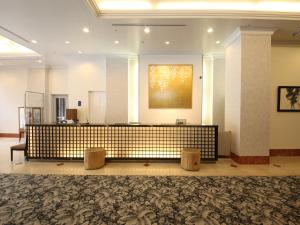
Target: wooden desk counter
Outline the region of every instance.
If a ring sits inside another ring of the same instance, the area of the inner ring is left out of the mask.
[[[56,124],[30,125],[26,125],[27,149],[27,155],[28,159],[83,159],[85,149],[93,147],[100,147],[106,149],[106,157],[110,159],[179,159],[181,156],[181,150],[185,148],[201,149],[201,160],[206,161],[216,161],[218,156],[218,127],[213,125],[212,126],[200,125],[183,125],[159,124],[143,124],[139,125],[123,124],[68,124],[64,125]]]

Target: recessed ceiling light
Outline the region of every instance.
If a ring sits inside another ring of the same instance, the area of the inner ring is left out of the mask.
[[[117,40],[114,41],[115,44],[119,44],[119,41]]]
[[[38,63],[42,63],[42,60],[37,60]]]
[[[170,41],[165,41],[165,44],[168,45],[170,44]]]
[[[38,42],[35,40],[31,40],[32,43],[35,44]]]
[[[83,52],[82,51],[78,51],[78,54],[82,54]]]
[[[150,33],[150,28],[149,27],[145,27],[144,30],[144,31],[146,34]]]
[[[70,41],[65,41],[65,44],[70,44]]]
[[[213,28],[208,28],[207,31],[208,33],[212,33],[213,32]]]
[[[89,29],[90,28],[84,27],[83,30],[83,32],[88,33],[90,32]]]
[[[216,41],[216,44],[220,44],[221,43],[218,39],[218,41]]]

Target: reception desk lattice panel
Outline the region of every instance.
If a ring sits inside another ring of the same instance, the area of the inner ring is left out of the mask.
[[[177,159],[181,157],[181,150],[185,148],[192,148],[201,149],[201,160],[217,160],[217,126],[194,126],[190,125],[186,126],[170,126],[156,125],[150,126],[142,125],[136,126],[125,125],[121,126],[111,125],[107,126],[103,125],[27,125],[27,157],[30,159],[83,159],[85,149],[92,147],[102,147],[106,149],[106,158],[117,159]]]

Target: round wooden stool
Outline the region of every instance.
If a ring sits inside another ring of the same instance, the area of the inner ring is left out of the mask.
[[[98,169],[104,166],[105,162],[105,153],[106,155],[105,149],[101,148],[88,148],[90,149],[86,149],[84,155],[84,167],[87,171],[88,170]]]
[[[200,162],[200,149],[183,149],[181,152],[181,167],[186,170],[193,171],[199,170]]]

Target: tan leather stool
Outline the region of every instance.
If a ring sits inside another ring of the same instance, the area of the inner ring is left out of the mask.
[[[86,149],[84,155],[84,168],[87,170],[99,169],[105,165],[105,153],[106,155],[105,149],[101,148],[88,148],[90,149]]]
[[[199,170],[200,164],[200,149],[183,149],[181,152],[181,167],[186,170],[194,171]]]

